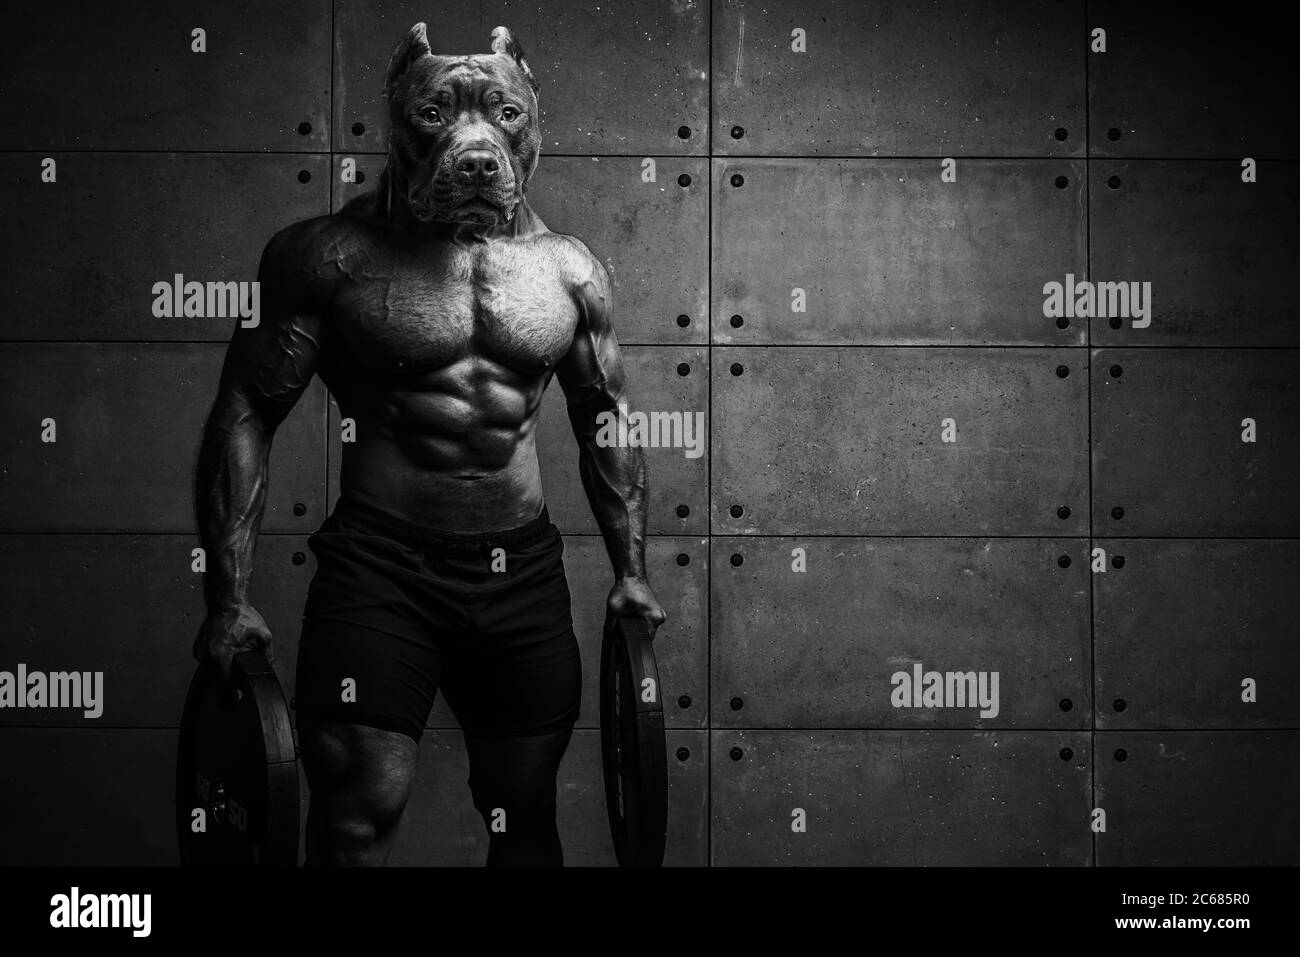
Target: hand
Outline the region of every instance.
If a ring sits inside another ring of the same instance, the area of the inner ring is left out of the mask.
[[[610,592],[607,601],[607,616],[610,621],[620,618],[632,618],[645,620],[653,638],[657,629],[668,617],[645,579],[637,577],[626,577],[618,580]]]
[[[198,661],[218,668],[223,677],[229,677],[232,657],[243,652],[258,651],[265,655],[269,661],[273,661],[271,633],[262,616],[249,605],[245,604],[207,614],[193,645],[193,654]]]

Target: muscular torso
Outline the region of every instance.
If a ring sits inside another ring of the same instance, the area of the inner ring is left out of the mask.
[[[355,422],[355,441],[344,443],[340,476],[342,492],[376,502],[421,526],[458,531],[480,531],[516,527],[538,515],[543,499],[534,435],[543,392],[572,341],[579,313],[571,291],[575,247],[564,237],[552,233],[523,206],[511,235],[449,239],[396,230],[365,216],[338,215],[322,235],[323,275],[331,276],[318,370],[337,402],[342,416]]]

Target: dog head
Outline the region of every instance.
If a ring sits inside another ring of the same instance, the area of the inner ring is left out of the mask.
[[[431,52],[424,22],[415,25],[393,53],[387,71],[384,93],[390,112],[389,183],[393,203],[404,199],[419,222],[502,224],[510,221],[523,197],[526,185],[537,165],[540,149],[538,85],[509,29],[498,25],[491,33],[491,54],[436,55]]]

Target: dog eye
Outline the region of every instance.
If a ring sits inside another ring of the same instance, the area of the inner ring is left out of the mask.
[[[421,112],[420,116],[428,122],[433,123],[438,121],[440,117],[437,110],[431,107]]]
[[[502,113],[502,118],[508,122],[513,120],[519,116],[519,111],[513,107],[508,106],[503,108]]]

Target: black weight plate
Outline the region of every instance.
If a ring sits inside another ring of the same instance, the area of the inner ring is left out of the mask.
[[[248,652],[233,659],[230,680],[222,680],[212,669],[201,665],[191,682],[182,719],[178,751],[176,793],[176,823],[182,865],[189,867],[296,867],[298,851],[299,807],[298,774],[289,713],[279,681],[263,655]],[[205,830],[195,831],[196,810],[201,810]]]
[[[662,866],[667,830],[667,764],[661,688],[648,625],[637,619],[619,619],[608,627],[602,644],[600,694],[602,756],[608,817],[619,866]]]

